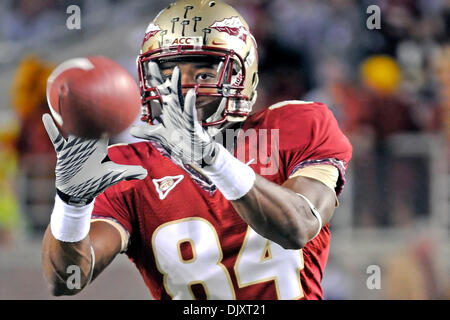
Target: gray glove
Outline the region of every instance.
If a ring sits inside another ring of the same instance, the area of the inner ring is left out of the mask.
[[[158,66],[154,61],[149,63],[150,82],[151,86],[157,87],[162,97],[163,102],[162,111],[162,124],[135,126],[131,128],[130,133],[134,136],[138,138],[158,141],[176,157],[186,164],[194,164],[202,166],[205,162],[209,164],[213,161],[215,156],[218,151],[217,144],[203,128],[197,118],[196,101],[195,89],[190,89],[184,98],[182,94],[181,83],[181,73],[178,67],[174,68],[171,78],[163,79]]]
[[[54,146],[57,156],[56,171],[56,186],[58,194],[62,199],[69,204],[77,206],[81,206],[90,202],[107,188],[123,180],[144,179],[147,175],[147,170],[140,166],[132,165],[120,165],[113,162],[107,157],[108,139],[104,138],[91,140],[79,138],[69,134],[67,141],[61,134],[49,114],[44,114],[42,118],[45,127],[50,139]]]

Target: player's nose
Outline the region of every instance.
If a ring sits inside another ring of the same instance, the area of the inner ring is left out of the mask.
[[[195,80],[188,74],[182,74],[181,81],[183,87],[182,90],[182,94],[185,95],[190,88],[187,88],[183,86],[185,85],[190,85],[195,84]]]
[[[194,80],[191,74],[187,72],[182,72],[181,77],[181,81],[183,85],[189,84],[193,84],[194,82]]]

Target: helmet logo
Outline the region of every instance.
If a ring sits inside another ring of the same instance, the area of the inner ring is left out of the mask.
[[[197,23],[202,20],[202,17],[196,16],[194,18],[193,16],[194,24],[194,30],[192,31],[196,32],[197,27]]]
[[[247,36],[249,35],[249,31],[244,25],[239,18],[240,17],[234,17],[230,18],[226,18],[220,21],[215,21],[210,27],[210,28],[215,29],[220,32],[225,32],[232,36],[236,36],[237,37],[243,41],[246,42]]]
[[[184,19],[188,18],[187,17],[187,15],[188,11],[193,9],[194,7],[190,5],[186,6],[185,5],[185,10]]]
[[[182,35],[184,38],[185,34],[185,29],[186,25],[189,25],[190,21],[188,20],[183,20],[181,23],[183,27],[182,28]]]
[[[178,17],[176,17],[171,20],[172,24],[172,33],[175,33],[175,23],[179,21],[181,19]]]
[[[153,23],[150,23],[147,28],[145,32],[144,40],[143,42],[147,41],[149,39],[154,36],[159,32],[162,30],[159,26]]]

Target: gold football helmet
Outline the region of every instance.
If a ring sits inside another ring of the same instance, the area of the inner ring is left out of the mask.
[[[258,82],[258,62],[256,41],[250,32],[248,25],[241,15],[229,5],[217,0],[179,0],[161,11],[153,21],[147,27],[138,61],[138,68],[143,107],[142,114],[142,120],[152,123],[158,111],[154,110],[154,102],[163,103],[158,90],[150,85],[149,76],[147,66],[150,61],[154,61],[158,63],[171,60],[178,61],[186,59],[199,58],[215,59],[218,63],[218,83],[201,83],[183,84],[183,88],[195,88],[197,96],[210,96],[219,97],[220,103],[216,112],[201,123],[205,126],[221,125],[227,121],[235,122],[244,121],[250,112],[257,95],[256,89]]]

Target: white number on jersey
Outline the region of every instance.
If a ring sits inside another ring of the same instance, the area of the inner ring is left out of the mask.
[[[164,276],[164,285],[168,294],[174,299],[196,299],[191,288],[193,284],[201,284],[208,299],[215,299],[228,300],[235,299],[235,294],[229,273],[225,266],[221,263],[223,256],[217,233],[212,224],[205,219],[196,217],[177,220],[158,226],[153,235],[152,242],[157,268]],[[271,241],[264,238],[249,227],[234,267],[239,287],[244,287],[254,284],[274,280],[279,299],[297,299],[303,297],[303,292],[300,280],[300,270],[304,268],[302,250],[288,250]],[[192,252],[192,258],[187,260],[182,257],[180,246],[184,242],[189,242]]]

